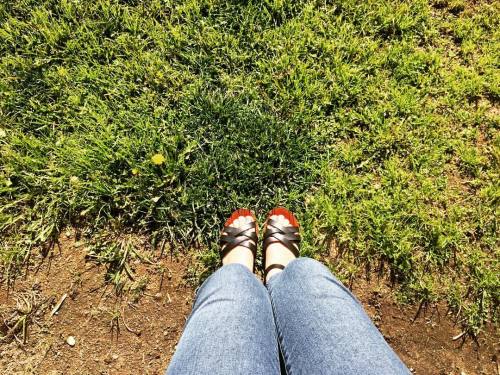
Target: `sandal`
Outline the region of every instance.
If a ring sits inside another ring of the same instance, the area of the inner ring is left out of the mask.
[[[280,243],[292,252],[298,258],[300,255],[298,248],[300,241],[299,224],[293,213],[282,207],[275,208],[269,212],[264,228],[263,255],[263,264],[265,268],[265,259],[267,247],[274,243]],[[289,226],[283,226],[275,220],[270,217],[274,215],[283,215],[288,220],[291,225]],[[268,272],[274,269],[279,269],[283,270],[285,266],[281,264],[272,264],[264,269],[264,281],[267,277]]]
[[[239,209],[234,211],[227,221],[225,223],[221,233],[220,240],[221,249],[220,252],[221,261],[231,250],[238,246],[246,247],[252,251],[255,261],[257,250],[258,229],[256,217],[253,212],[247,209]],[[237,228],[229,226],[238,218],[252,215],[253,221],[241,227]]]

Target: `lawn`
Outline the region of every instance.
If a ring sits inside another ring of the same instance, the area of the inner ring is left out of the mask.
[[[500,293],[500,260],[498,236],[500,135],[500,2],[455,0],[219,1],[119,0],[4,0],[0,5],[0,264],[4,281],[12,279],[37,254],[50,252],[67,226],[77,227],[89,248],[90,259],[108,264],[115,284],[126,280],[127,262],[135,257],[134,244],[123,240],[130,232],[148,237],[156,247],[168,244],[171,249],[201,253],[205,263],[216,258],[218,232],[225,217],[235,208],[245,206],[254,209],[261,220],[272,206],[282,204],[296,211],[303,225],[303,254],[320,258],[331,252],[337,257],[328,264],[346,283],[368,271],[389,275],[402,301],[425,304],[445,299],[467,333],[477,335],[487,322],[497,322]]]

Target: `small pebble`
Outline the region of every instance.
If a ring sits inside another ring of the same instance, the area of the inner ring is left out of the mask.
[[[72,347],[75,346],[76,342],[76,341],[75,337],[71,336],[69,336],[66,341],[68,345]]]

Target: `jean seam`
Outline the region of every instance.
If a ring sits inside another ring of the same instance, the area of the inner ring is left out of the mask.
[[[275,323],[278,339],[278,348],[282,356],[285,363],[285,369],[286,375],[292,375],[291,369],[291,367],[289,371],[288,366],[288,357],[284,346],[284,342],[281,331],[278,318],[277,317],[275,305],[273,299],[272,292],[272,288],[268,288],[269,292],[272,310],[273,312],[273,316]]]

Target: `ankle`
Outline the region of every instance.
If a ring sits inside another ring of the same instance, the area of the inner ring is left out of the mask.
[[[253,254],[249,248],[243,247],[236,247],[229,252],[222,260],[222,264],[225,265],[236,263],[244,266],[253,272],[254,266],[254,258]]]
[[[270,244],[266,250],[266,255],[265,270],[268,270],[269,267],[273,265],[281,265],[283,268],[273,268],[268,271],[266,275],[266,282],[273,276],[283,271],[283,269],[293,260],[297,257],[287,248],[280,243],[274,243]]]

